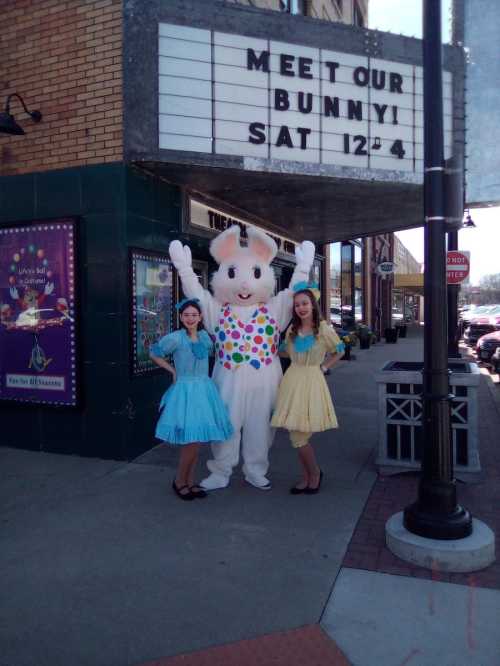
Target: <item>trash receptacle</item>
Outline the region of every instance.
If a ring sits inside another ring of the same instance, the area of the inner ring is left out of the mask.
[[[406,338],[407,334],[407,326],[405,325],[396,325],[396,328],[398,333],[398,337],[401,338]]]
[[[417,469],[421,467],[423,445],[422,436],[422,362],[411,362],[389,361],[376,375],[379,399],[379,430],[378,453],[376,463],[385,472],[398,472],[396,468]],[[450,379],[450,388],[454,396],[451,405],[452,444],[454,468],[456,473],[476,473],[481,471],[478,448],[478,388],[481,375],[476,364],[457,359],[449,359]]]
[[[398,335],[397,334],[397,330],[394,326],[390,328],[386,328],[384,332],[384,336],[386,341],[386,343],[393,344],[397,342]]]

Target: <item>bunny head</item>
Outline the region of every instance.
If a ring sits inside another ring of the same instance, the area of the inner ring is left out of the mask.
[[[243,248],[240,244],[240,229],[239,225],[233,225],[212,241],[210,247],[210,251],[215,260],[219,263],[219,270],[213,274],[211,284],[215,298],[222,303],[229,303],[235,305],[251,305],[268,301],[272,295],[275,287],[275,279],[274,272],[270,265],[277,252],[277,246],[274,240],[262,231],[252,227],[247,227],[248,246]]]

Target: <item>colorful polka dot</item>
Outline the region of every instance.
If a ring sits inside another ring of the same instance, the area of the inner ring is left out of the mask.
[[[263,339],[260,335],[254,337],[254,343],[258,345],[262,344],[263,343]]]
[[[274,327],[270,325],[267,325],[265,329],[266,334],[269,336],[273,335],[274,331]]]
[[[243,356],[239,353],[237,352],[232,355],[232,358],[234,362],[239,363],[243,361]]]
[[[257,359],[252,359],[250,362],[250,366],[251,364],[254,368],[259,369],[261,364],[260,363]]]
[[[240,332],[235,330],[236,331],[232,331],[231,335],[233,339],[238,339],[242,336],[240,336]]]
[[[252,333],[254,329],[253,325],[249,325],[251,324],[245,326],[245,332],[250,333]]]

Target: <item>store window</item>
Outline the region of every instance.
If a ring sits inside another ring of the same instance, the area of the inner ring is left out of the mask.
[[[330,319],[332,324],[341,325],[341,243],[334,243],[330,245]]]
[[[364,317],[363,302],[363,276],[362,245],[362,241],[358,241],[354,245],[354,311],[356,324],[362,321]]]
[[[354,310],[353,267],[353,248],[352,243],[348,242],[342,244],[341,251],[341,298],[342,320],[342,324],[347,327],[351,327],[354,323]]]

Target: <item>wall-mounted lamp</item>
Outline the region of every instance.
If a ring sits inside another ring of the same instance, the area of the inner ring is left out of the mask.
[[[470,213],[469,209],[465,209],[464,214],[463,228],[475,228],[476,226],[470,214]]]
[[[21,96],[15,92],[7,96],[4,112],[0,112],[0,133],[3,133],[13,135],[23,135],[25,133],[21,126],[17,123],[13,115],[10,114],[10,102],[13,97],[17,97],[21,103],[25,112],[30,116],[35,123],[39,123],[42,118],[41,112],[37,110],[30,112],[27,108]]]

